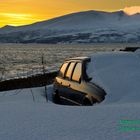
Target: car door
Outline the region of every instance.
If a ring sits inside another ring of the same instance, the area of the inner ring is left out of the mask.
[[[81,62],[77,62],[74,68],[71,78],[71,82],[69,92],[69,98],[74,101],[78,103],[81,103],[81,101],[84,95],[81,91],[80,93],[80,89],[82,88],[81,82],[82,70],[82,63]]]
[[[61,96],[62,96],[68,99],[71,99],[71,79],[72,73],[76,63],[73,61],[71,62],[70,62],[66,72],[65,73],[62,83],[62,85],[63,89],[61,90],[63,90],[61,94]]]
[[[67,70],[67,68],[68,68],[70,63],[66,62],[61,66],[61,67],[59,71],[59,73],[55,80],[55,84],[53,85],[55,85],[54,89],[58,91],[56,92],[58,92],[60,96],[64,96],[63,95],[66,89],[65,88],[63,85],[64,81],[64,77]]]

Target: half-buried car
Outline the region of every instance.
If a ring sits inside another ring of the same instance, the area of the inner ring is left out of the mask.
[[[124,102],[124,99],[128,96],[130,101],[133,101],[133,99],[140,91],[140,49],[136,50],[138,51],[132,52],[108,52],[96,53],[91,56],[87,57],[79,57],[66,60],[61,67],[58,75],[55,79],[54,86],[54,94],[53,92],[54,101],[58,103],[62,100],[60,99],[65,99],[74,103],[78,105],[92,105],[95,103],[99,103],[103,101],[103,103],[110,102],[120,102],[121,104],[122,98]]]
[[[87,76],[86,69],[89,62],[90,64],[91,58],[89,57],[79,57],[75,58],[72,58],[65,61],[61,67],[58,75],[55,79],[54,86],[54,92],[53,96],[54,102],[59,103],[61,99],[61,98],[73,103],[77,105],[92,105],[95,103],[100,102],[104,100],[106,94],[104,90],[93,82],[90,82],[92,78]]]

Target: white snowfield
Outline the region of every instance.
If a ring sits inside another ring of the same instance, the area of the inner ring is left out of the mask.
[[[140,140],[140,130],[123,131],[122,129],[123,125],[121,123],[122,120],[140,120],[140,89],[140,72],[139,74],[140,66],[140,61],[139,53],[131,54],[133,53],[114,53],[109,55],[105,54],[99,55],[95,55],[93,61],[97,62],[98,57],[98,65],[96,62],[94,66],[95,70],[99,69],[98,73],[94,71],[95,75],[93,81],[94,81],[104,86],[108,93],[104,102],[90,107],[76,106],[69,106],[57,105],[52,102],[52,94],[53,90],[51,85],[47,87],[48,91],[48,98],[49,100],[47,104],[43,95],[44,93],[44,87],[39,88],[25,89],[12,91],[0,92],[0,140]],[[120,88],[118,89],[114,84],[118,84]],[[101,81],[103,79],[107,80],[105,82]],[[140,128],[140,124],[135,125]],[[34,96],[34,102],[33,99],[32,93]],[[123,82],[126,81],[128,85]],[[99,59],[100,55],[103,56]],[[108,84],[112,84],[109,87]],[[106,68],[103,70],[102,68]],[[106,76],[103,74],[107,74]]]

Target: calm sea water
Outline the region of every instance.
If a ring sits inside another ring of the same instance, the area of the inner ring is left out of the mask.
[[[63,61],[67,58],[79,56],[85,56],[90,55],[97,52],[104,51],[111,51],[115,49],[118,49],[130,46],[139,46],[139,44],[90,44],[82,45],[80,44],[76,45],[72,44],[68,45],[62,44],[55,45],[37,44],[0,44],[0,80],[3,80],[11,78],[27,76],[34,74],[41,73],[42,69],[42,55],[44,59],[45,67],[46,71],[58,70],[58,69]]]

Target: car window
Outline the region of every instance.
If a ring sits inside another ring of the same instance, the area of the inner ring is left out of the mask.
[[[71,79],[72,72],[75,65],[75,62],[71,62],[68,69],[66,73],[66,76],[64,77]]]
[[[64,77],[65,72],[68,65],[68,63],[64,63],[61,67],[59,72],[59,76]]]
[[[72,78],[72,80],[79,82],[81,77],[82,71],[82,64],[81,63],[77,63],[74,70]]]

